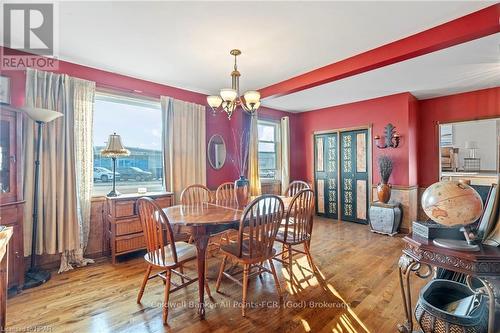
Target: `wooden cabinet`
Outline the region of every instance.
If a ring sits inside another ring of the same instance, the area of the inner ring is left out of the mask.
[[[116,257],[125,254],[145,249],[145,243],[140,220],[138,214],[137,203],[137,199],[144,196],[153,198],[161,208],[167,208],[173,204],[173,193],[167,192],[154,192],[140,195],[138,194],[125,194],[118,197],[107,197],[105,206],[106,216],[106,235],[110,248],[113,265],[116,261]]]
[[[17,110],[1,104],[0,109],[0,224],[12,227],[13,233],[9,248],[8,263],[8,287],[16,291],[21,289],[24,281],[23,235],[23,216],[24,202],[22,192],[23,188],[22,183],[22,169],[23,165],[22,161],[21,148],[22,114]]]

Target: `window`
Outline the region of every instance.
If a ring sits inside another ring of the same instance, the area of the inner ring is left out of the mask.
[[[278,179],[280,176],[280,151],[279,140],[280,136],[279,131],[279,123],[268,121],[259,120],[258,123],[259,156],[259,163],[260,177],[263,179]]]
[[[150,191],[157,191],[162,190],[163,162],[161,145],[162,121],[160,102],[151,100],[127,97],[98,92],[95,101],[93,126],[94,130],[94,186],[93,195],[106,195],[111,189],[111,184],[113,176],[112,169],[112,159],[100,156],[101,151],[106,146],[109,135],[115,132],[120,135],[124,146],[131,152],[130,156],[117,158],[117,171],[116,182],[117,190],[121,193],[137,193],[139,187],[143,187]]]

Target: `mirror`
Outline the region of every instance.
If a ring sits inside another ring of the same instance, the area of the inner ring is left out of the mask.
[[[440,151],[439,155],[440,167],[440,179],[457,177],[468,178],[473,177],[479,184],[479,178],[483,178],[481,183],[489,183],[488,178],[496,179],[500,165],[499,161],[500,141],[500,118],[487,119],[441,124],[439,125],[440,141]]]
[[[226,146],[224,140],[220,134],[214,134],[210,139],[208,145],[208,150],[207,150],[209,162],[212,168],[218,170],[222,168],[225,162],[226,158]]]

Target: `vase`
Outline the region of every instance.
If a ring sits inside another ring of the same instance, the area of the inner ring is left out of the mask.
[[[380,183],[377,187],[377,195],[380,202],[384,203],[388,203],[390,199],[391,195],[391,187],[389,184],[385,183]]]
[[[247,205],[249,200],[249,180],[244,177],[245,176],[240,176],[240,178],[239,179],[235,181],[235,185],[234,187],[236,202],[238,205],[238,207],[243,207]]]

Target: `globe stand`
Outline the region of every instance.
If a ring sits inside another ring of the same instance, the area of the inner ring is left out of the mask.
[[[470,237],[474,235],[469,231],[468,225],[460,229],[460,231],[463,231],[466,240],[447,239],[437,238],[433,240],[433,244],[437,246],[449,249],[461,251],[472,252],[479,251],[480,249],[479,245],[475,244],[475,238]]]

